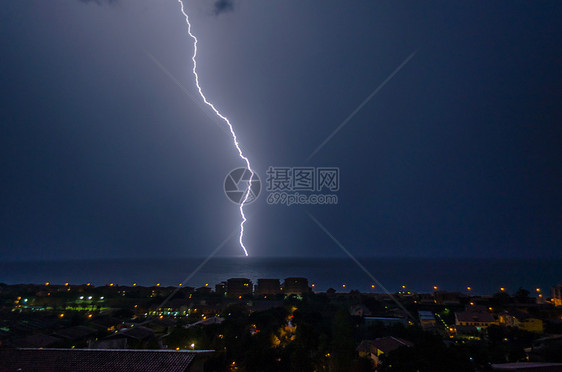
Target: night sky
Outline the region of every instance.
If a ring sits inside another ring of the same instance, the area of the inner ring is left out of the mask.
[[[336,256],[344,254],[305,213],[313,214],[354,256],[562,257],[562,2],[502,1],[243,1],[184,1],[199,42],[199,76],[206,96],[232,121],[243,149],[264,182],[268,166],[323,166],[341,169],[337,205],[301,206],[267,205],[265,192],[247,208],[246,242],[251,256]],[[222,192],[227,172],[243,165],[224,126],[198,99],[191,70],[192,43],[177,1],[112,0],[4,1],[0,13],[0,256],[2,260],[52,260],[90,258],[205,257],[236,228],[240,220],[238,209]],[[414,56],[308,161],[309,155],[413,52]],[[218,255],[243,255],[234,237]]]

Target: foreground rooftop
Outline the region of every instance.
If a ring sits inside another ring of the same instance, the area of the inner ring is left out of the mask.
[[[202,361],[205,355],[214,352],[210,350],[183,350],[179,351],[159,350],[99,349],[52,349],[22,348],[18,349],[0,349],[0,372],[12,371],[61,372],[79,371],[88,372],[124,371],[139,372],[143,371],[164,372],[183,372],[202,371]]]

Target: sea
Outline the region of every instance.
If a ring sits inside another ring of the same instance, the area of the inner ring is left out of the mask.
[[[385,289],[392,292],[399,291],[405,286],[406,290],[424,293],[433,292],[434,287],[446,291],[456,291],[478,295],[490,295],[497,292],[502,288],[513,294],[520,286],[534,293],[538,287],[548,296],[551,286],[562,283],[562,259],[524,259],[510,258],[506,259],[460,258],[373,258],[358,258],[359,264],[347,257],[323,258],[285,257],[281,258],[263,257],[212,257],[214,258],[134,259],[116,259],[0,262],[0,283],[13,284],[39,284],[47,282],[54,284],[80,284],[105,285],[111,283],[115,285],[136,285],[152,286],[158,283],[162,286],[176,286],[184,281],[184,286],[199,287],[207,285],[211,287],[230,278],[250,278],[255,284],[259,278],[276,278],[282,281],[289,277],[306,277],[315,291],[325,291],[331,287],[340,293],[355,290],[367,293],[371,292],[382,293]]]

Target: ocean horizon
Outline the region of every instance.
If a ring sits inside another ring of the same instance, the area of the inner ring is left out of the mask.
[[[117,285],[150,285],[176,286],[187,278],[191,277],[184,285],[194,287],[211,286],[235,277],[250,278],[255,284],[259,278],[276,278],[282,280],[289,277],[306,277],[317,292],[333,288],[340,292],[355,290],[363,292],[383,292],[382,288],[371,279],[354,261],[347,257],[312,258],[308,257],[213,257],[204,264],[205,258],[172,258],[158,259],[142,258],[128,259],[124,258],[44,261],[0,261],[0,282],[8,284],[39,284],[47,282],[61,284],[68,282],[72,284],[90,283],[97,286],[113,283]],[[532,292],[538,287],[549,294],[549,288],[562,282],[562,258],[541,259],[537,258],[459,258],[369,257],[358,259],[371,275],[390,292],[399,291],[405,285],[407,290],[425,293],[433,291],[435,285],[439,290],[468,292],[467,287],[471,287],[470,293],[477,295],[486,295],[498,292],[501,286],[511,293],[522,287]],[[200,270],[192,274],[200,266]]]

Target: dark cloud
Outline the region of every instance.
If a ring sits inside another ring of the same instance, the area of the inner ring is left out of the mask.
[[[215,15],[220,15],[218,14],[229,12],[234,10],[234,4],[233,0],[216,0],[214,6],[214,11]]]

